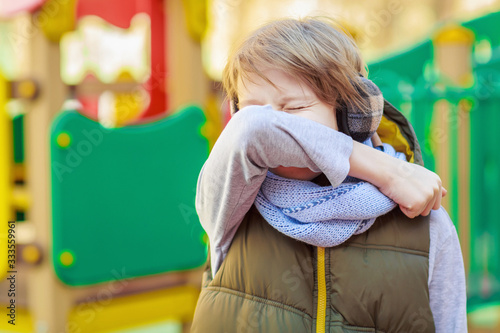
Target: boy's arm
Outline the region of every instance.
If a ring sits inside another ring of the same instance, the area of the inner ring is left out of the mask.
[[[400,205],[412,204],[417,216],[425,209],[427,202],[435,203],[436,192],[428,191],[430,180],[437,175],[423,168],[392,158],[383,153],[354,141],[349,137],[317,122],[283,112],[276,112],[269,106],[251,106],[241,110],[233,116],[219,137],[202,169],[198,179],[196,207],[201,222],[209,237],[211,244],[212,270],[217,270],[242,219],[252,205],[269,168],[274,168],[280,166],[308,168],[315,172],[323,172],[329,180],[332,186],[337,186],[345,179],[351,167],[350,175],[367,181],[379,187],[381,191]],[[425,198],[419,203],[415,198]],[[422,194],[426,189],[430,194]]]
[[[436,210],[440,208],[441,204],[441,197],[447,192],[442,186],[441,180],[438,175],[416,164],[408,163],[378,151],[358,142],[354,142],[353,152],[350,158],[350,168],[349,175],[361,179],[368,181],[378,187],[380,191],[399,205],[403,213],[411,218],[420,215],[428,215],[432,209]]]
[[[270,107],[256,107],[243,108],[232,117],[219,137],[202,169],[198,179],[196,198],[196,207],[201,223],[210,238],[212,270],[216,272],[228,250],[231,241],[243,218],[252,205],[269,168],[276,167],[280,165],[307,168],[317,172],[321,171],[326,175],[333,186],[339,185],[347,175],[349,168],[349,158],[352,148],[351,138],[330,128],[310,120],[274,110]]]
[[[456,230],[453,224],[445,210],[442,208],[431,213],[430,230],[431,241],[429,255],[429,299],[437,333],[443,332],[467,332],[466,295],[466,284],[463,260],[458,237]]]

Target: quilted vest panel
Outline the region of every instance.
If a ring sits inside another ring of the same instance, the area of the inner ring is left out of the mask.
[[[203,288],[198,302],[191,332],[316,332],[318,292],[317,248],[290,238],[273,229],[253,206],[239,227],[227,256],[218,272],[212,278],[209,265],[204,274]],[[434,332],[434,324],[430,310],[427,284],[428,270],[429,229],[427,217],[409,220],[398,209],[378,219],[368,232],[355,236],[340,246],[325,250],[326,285],[326,310],[325,325],[327,332]]]

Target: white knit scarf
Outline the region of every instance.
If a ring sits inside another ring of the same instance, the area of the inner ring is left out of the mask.
[[[261,187],[255,200],[255,204],[259,212],[269,224],[282,233],[293,238],[315,246],[330,247],[341,244],[353,235],[362,233],[372,226],[376,218],[387,213],[396,207],[395,203],[383,194],[372,184],[348,176],[339,187],[327,186],[320,186],[310,181],[297,180],[281,177],[268,171],[266,178]],[[383,144],[383,151],[392,156],[406,161],[405,155],[395,151],[393,147],[387,144]],[[363,142],[371,147],[371,139]]]

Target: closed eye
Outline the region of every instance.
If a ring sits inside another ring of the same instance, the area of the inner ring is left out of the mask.
[[[307,106],[301,106],[297,107],[287,107],[283,108],[283,111],[300,111],[305,109],[309,107]]]

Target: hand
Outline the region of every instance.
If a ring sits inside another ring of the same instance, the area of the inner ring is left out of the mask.
[[[408,217],[413,218],[419,215],[428,216],[432,208],[433,210],[439,209],[441,205],[441,199],[446,195],[447,191],[442,185],[441,180],[438,175],[418,165],[401,161],[392,172],[392,175],[387,182],[379,186],[380,191],[397,203],[400,207],[401,211]]]
[[[358,142],[353,142],[353,149],[350,159],[350,168],[349,175],[361,179],[368,181],[378,187],[380,191],[397,203],[404,214],[411,218],[421,215],[428,215],[431,209],[439,209],[442,197],[448,192],[442,186],[441,180],[438,175],[418,165],[406,162],[390,156]]]

